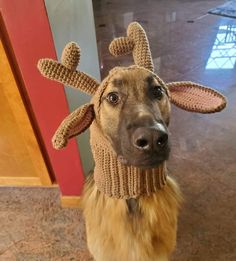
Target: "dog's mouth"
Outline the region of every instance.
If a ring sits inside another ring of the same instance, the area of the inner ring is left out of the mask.
[[[124,156],[125,155],[118,155],[118,161],[125,165],[138,167],[141,168],[145,169],[150,168],[155,168],[157,167],[165,161],[168,160],[170,152],[170,146],[167,145],[167,146],[160,151],[149,155],[144,153],[144,154],[137,155],[133,154]]]

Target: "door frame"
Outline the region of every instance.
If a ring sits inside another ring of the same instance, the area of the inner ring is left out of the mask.
[[[83,172],[78,147],[76,141],[72,140],[65,149],[58,151],[52,148],[51,140],[52,136],[62,120],[69,114],[69,110],[64,90],[64,86],[58,83],[43,78],[37,70],[37,61],[43,57],[49,57],[53,59],[57,59],[51,31],[46,11],[45,5],[43,0],[20,0],[0,0],[1,26],[6,47],[7,52],[12,62],[14,71],[21,90],[20,91],[40,147],[52,179],[55,176],[63,196],[77,196],[81,194],[84,180]]]
[[[17,122],[19,118],[26,125],[22,127],[22,130],[26,128],[27,133],[22,136],[16,136],[16,130],[14,127],[10,130],[5,130],[10,134],[13,129],[18,142],[11,150],[19,150],[18,152],[25,150],[25,152],[27,151],[31,162],[25,161],[21,170],[17,168],[17,162],[12,166],[8,166],[11,168],[10,173],[4,173],[9,171],[3,168],[4,172],[0,173],[0,186],[37,186],[41,185],[48,186],[52,185],[55,179],[52,175],[52,172],[48,171],[49,167],[47,164],[48,161],[45,157],[37,137],[36,130],[33,119],[29,117],[32,115],[27,106],[26,95],[22,93],[23,88],[21,88],[22,84],[18,71],[9,52],[6,47],[10,47],[6,40],[6,35],[3,31],[3,25],[0,16],[0,41],[1,57],[4,61],[0,61],[1,65],[1,74],[3,69],[10,73],[10,75],[0,75],[1,82],[5,82],[3,88],[0,92],[7,100],[5,101],[10,110],[8,115],[8,112],[2,116],[9,118],[11,114],[15,120],[15,124],[19,127]],[[34,173],[24,173],[23,168],[24,170],[25,165],[34,166],[31,170]],[[15,151],[8,151],[8,153],[12,153],[12,158]],[[2,68],[2,63],[4,63],[6,67]],[[4,138],[3,142],[10,142]],[[21,160],[19,157],[16,161]],[[9,83],[5,81],[9,79]],[[3,125],[5,122],[3,118]],[[13,172],[16,174],[12,176]],[[22,145],[24,147],[20,149]]]

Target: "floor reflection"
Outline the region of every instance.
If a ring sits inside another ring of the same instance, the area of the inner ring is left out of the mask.
[[[208,69],[233,69],[235,65],[236,59],[236,25],[220,25],[219,28],[210,56],[208,60],[205,68]]]

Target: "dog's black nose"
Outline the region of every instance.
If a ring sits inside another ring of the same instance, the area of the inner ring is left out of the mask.
[[[167,131],[154,128],[146,127],[138,127],[134,132],[132,136],[132,141],[134,146],[139,150],[151,151],[155,151],[160,149],[166,145],[168,141],[168,136]]]
[[[167,144],[168,140],[168,134],[166,132],[160,131],[158,132],[160,132],[159,135],[159,136],[156,141],[158,143],[155,145],[163,147]]]

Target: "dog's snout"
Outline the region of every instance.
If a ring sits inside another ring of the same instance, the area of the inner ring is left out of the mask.
[[[168,135],[166,131],[155,128],[145,127],[138,127],[134,132],[132,136],[133,136],[133,139],[132,139],[134,147],[135,147],[139,150],[150,151],[154,151],[158,150],[166,145],[168,141]]]

